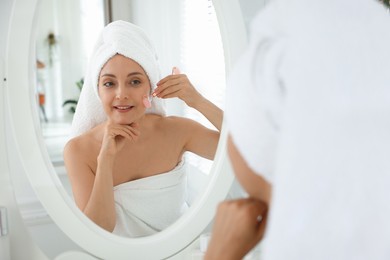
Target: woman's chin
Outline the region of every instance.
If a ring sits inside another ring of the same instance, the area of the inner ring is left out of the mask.
[[[138,116],[133,115],[129,116],[117,116],[111,117],[111,121],[116,124],[123,125],[129,125],[137,121],[141,118],[143,114],[142,114]]]
[[[135,119],[133,118],[121,118],[115,117],[117,118],[113,117],[115,118],[111,118],[108,120],[112,122],[110,123],[121,125],[129,125],[135,121]]]
[[[129,125],[133,123],[135,121],[133,120],[119,120],[115,122],[116,124],[123,125]]]
[[[120,125],[129,125],[139,120],[139,118],[132,117],[130,118],[116,118],[113,122]]]

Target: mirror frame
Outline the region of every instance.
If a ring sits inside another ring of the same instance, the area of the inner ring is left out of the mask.
[[[114,235],[100,228],[91,221],[79,210],[62,185],[52,165],[40,131],[38,112],[33,98],[31,86],[34,78],[35,47],[34,43],[37,29],[37,10],[38,0],[14,0],[10,23],[7,47],[6,68],[7,86],[5,91],[9,110],[12,133],[16,143],[18,153],[24,170],[32,187],[41,203],[56,225],[72,240],[89,253],[103,259],[128,259],[135,256],[144,259],[167,258],[173,256],[191,244],[205,229],[212,221],[217,205],[226,198],[234,179],[231,167],[226,152],[227,129],[224,122],[215,158],[210,175],[210,182],[205,191],[190,208],[177,222],[161,232],[147,237],[137,238],[125,238]],[[238,0],[213,0],[218,20],[225,53],[226,75],[228,75],[231,67],[247,43],[246,31]]]

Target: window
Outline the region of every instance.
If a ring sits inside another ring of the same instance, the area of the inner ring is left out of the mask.
[[[223,47],[216,14],[211,0],[185,0],[183,7],[181,21],[181,51],[181,63],[186,74],[190,75],[190,80],[201,94],[218,106],[223,109],[225,93],[225,65]],[[192,164],[195,165],[205,173],[210,172],[212,161],[206,160],[192,154],[188,154],[186,159]],[[185,116],[193,119],[211,128],[215,127],[201,114],[192,108],[186,107]]]

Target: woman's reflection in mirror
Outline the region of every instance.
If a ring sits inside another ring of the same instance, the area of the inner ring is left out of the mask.
[[[184,153],[188,151],[208,159],[213,159],[218,145],[223,114],[222,110],[206,99],[195,89],[187,77],[174,67],[172,74],[161,79],[156,52],[145,32],[139,27],[125,21],[115,21],[104,28],[93,50],[84,84],[72,124],[73,137],[66,145],[64,151],[64,159],[76,204],[91,220],[106,230],[122,236],[137,237],[153,234],[162,230],[177,220],[188,208],[185,198],[187,185],[186,180]],[[165,98],[179,98],[189,106],[199,111],[218,129],[212,130],[190,119],[165,115],[164,102]]]

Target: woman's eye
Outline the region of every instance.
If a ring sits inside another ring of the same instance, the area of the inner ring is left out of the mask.
[[[130,83],[132,85],[137,85],[141,84],[141,81],[136,79],[135,80],[131,80]]]
[[[112,87],[114,84],[111,82],[105,82],[103,85],[103,86],[108,87]]]

